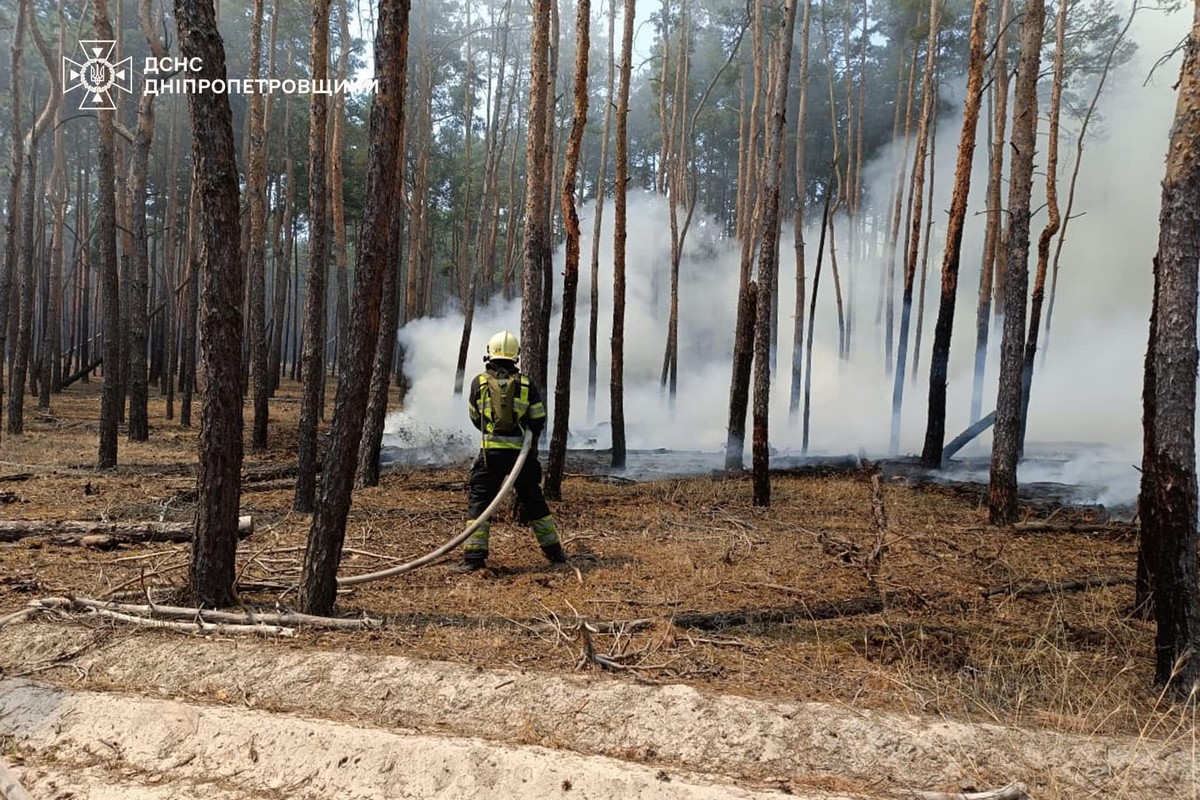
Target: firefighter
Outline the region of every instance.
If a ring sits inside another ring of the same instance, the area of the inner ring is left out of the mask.
[[[482,435],[480,452],[471,469],[468,492],[470,517],[473,523],[495,498],[504,480],[513,469],[522,446],[525,430],[531,431],[534,439],[531,450],[515,482],[515,490],[544,556],[552,563],[565,563],[567,559],[560,542],[555,522],[541,489],[541,468],[537,458],[537,438],[545,426],[547,413],[538,388],[517,366],[520,348],[517,336],[509,331],[500,331],[489,340],[484,358],[485,370],[471,381],[468,397],[469,418]],[[463,545],[464,562],[458,570],[469,571],[484,568],[488,554],[490,522],[485,519]]]

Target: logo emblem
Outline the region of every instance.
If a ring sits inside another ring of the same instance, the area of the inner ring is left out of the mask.
[[[126,93],[132,93],[132,58],[128,57],[116,64],[110,60],[115,48],[115,40],[79,40],[79,48],[85,60],[81,63],[65,57],[62,64],[64,93],[80,88],[84,90],[80,110],[116,110],[111,90],[115,88]]]

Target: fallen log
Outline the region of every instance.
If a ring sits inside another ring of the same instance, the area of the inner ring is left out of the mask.
[[[1031,521],[1013,524],[1010,529],[1017,534],[1062,533],[1097,535],[1136,536],[1140,529],[1138,525],[1133,523],[1113,522],[1105,522],[1081,523],[1077,522],[1059,523],[1044,521]]]
[[[943,463],[948,461],[970,442],[994,424],[995,416],[995,410],[974,423],[948,443],[943,449]]]
[[[882,612],[885,607],[884,599],[877,597],[861,597],[812,605],[804,604],[772,608],[719,612],[688,612],[675,615],[671,620],[677,627],[716,631],[751,625],[774,625],[787,624],[798,621],[813,621],[871,614]]]
[[[0,475],[0,483],[13,482],[21,482],[26,481],[34,477],[33,473],[26,472],[22,473],[18,473],[5,475]]]
[[[52,544],[64,546],[80,546],[105,549],[121,544],[138,544],[156,542],[191,542],[194,528],[194,522],[114,522],[59,520],[0,520],[0,542],[11,542],[34,537],[46,539]],[[246,538],[253,533],[253,521],[251,516],[239,517],[238,539]]]
[[[1081,579],[1052,582],[1034,581],[992,587],[983,591],[982,596],[988,598],[999,595],[1009,595],[1017,597],[1024,597],[1058,593],[1085,591],[1092,589],[1120,585],[1130,585],[1136,583],[1133,577],[1114,575],[1100,575]]]
[[[88,375],[102,364],[103,357],[94,360],[81,369],[77,372],[64,378],[62,382],[61,388],[65,389],[75,382]]]

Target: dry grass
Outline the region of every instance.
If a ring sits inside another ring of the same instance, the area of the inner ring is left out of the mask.
[[[583,476],[569,477],[556,513],[579,572],[544,565],[530,532],[510,522],[493,527],[493,571],[456,577],[439,565],[342,594],[341,608],[388,617],[386,629],[368,634],[306,633],[288,647],[349,648],[546,671],[606,668],[639,681],[675,681],[752,696],[837,703],[1089,734],[1120,733],[1195,743],[1195,718],[1164,703],[1152,685],[1153,627],[1128,615],[1133,587],[1124,584],[1084,592],[983,598],[983,589],[1029,580],[1054,581],[1098,575],[1133,575],[1135,541],[1117,536],[1022,535],[986,528],[984,511],[964,495],[884,483],[882,492],[889,524],[882,538],[873,513],[870,475],[854,473],[821,477],[778,476],[770,510],[751,507],[748,479],[709,477],[616,486]],[[0,485],[17,496],[0,513],[12,518],[186,519],[194,509],[184,495],[194,487],[195,434],[164,420],[161,400],[153,403],[151,442],[121,445],[121,467],[113,473],[94,472],[97,385],[56,398],[52,416],[30,416],[24,437],[6,437],[0,447],[0,475],[34,471],[32,479]],[[394,471],[379,486],[356,494],[347,531],[344,574],[370,571],[426,552],[458,530],[465,518],[465,469]],[[187,546],[153,545],[100,554],[28,541],[1,546],[0,614],[20,608],[30,598],[69,591],[98,597],[115,591],[183,585]],[[241,545],[239,567],[245,582],[287,585],[298,577],[308,520],[291,512],[291,491],[285,488],[244,494],[242,512],[256,515],[257,533]],[[248,470],[292,461],[297,388],[290,385],[273,405],[272,451],[247,456]],[[706,630],[673,624],[683,614],[751,611],[744,623]],[[287,588],[243,594],[248,602],[286,605],[295,595]],[[830,617],[837,606],[881,602],[883,611]],[[598,625],[589,648],[579,627],[585,620]],[[619,624],[648,617],[647,626]]]

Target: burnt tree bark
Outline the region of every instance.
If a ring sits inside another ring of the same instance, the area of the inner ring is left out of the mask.
[[[317,428],[323,404],[326,298],[325,288],[328,256],[327,187],[327,156],[326,141],[328,102],[327,95],[313,93],[310,107],[309,156],[309,259],[304,310],[302,361],[303,389],[298,439],[299,469],[293,507],[299,513],[311,513],[315,502],[317,462]],[[314,0],[311,27],[311,49],[313,76],[315,80],[328,80],[328,27],[330,0]]]
[[[989,518],[993,525],[1011,524],[1017,517],[1017,470],[1027,295],[1031,189],[1038,113],[1037,85],[1045,12],[1044,0],[1028,0],[1021,28],[1021,50],[1014,93],[1013,154],[1010,176],[1008,243],[1004,273],[1004,317],[989,493]]]
[[[361,239],[357,250],[353,306],[332,419],[329,450],[325,457],[320,495],[309,533],[299,597],[301,609],[311,614],[331,615],[336,597],[336,573],[341,556],[357,458],[367,403],[380,323],[381,293],[389,260],[390,228],[394,215],[394,185],[404,111],[404,65],[407,57],[409,0],[380,0],[375,45],[377,91],[370,113],[368,167]]]
[[[1157,681],[1168,686],[1175,699],[1195,701],[1200,679],[1200,579],[1198,573],[1197,487],[1195,453],[1195,422],[1197,366],[1197,270],[1200,259],[1200,2],[1194,4],[1192,31],[1186,41],[1174,122],[1171,133],[1163,188],[1158,249],[1154,260],[1155,278],[1154,316],[1147,360],[1145,419],[1152,420],[1153,436],[1147,436],[1143,464],[1142,525],[1141,548],[1148,569],[1157,631],[1155,644]]]
[[[578,0],[576,24],[576,57],[573,87],[574,113],[567,146],[561,191],[561,206],[566,232],[566,244],[561,327],[559,335],[553,425],[545,481],[545,494],[552,499],[560,500],[569,422],[571,378],[574,346],[581,232],[575,201],[576,179],[584,130],[586,126],[588,107],[587,86],[590,40],[590,0]]]
[[[624,409],[624,335],[626,292],[626,269],[628,153],[628,122],[633,32],[636,0],[625,0],[619,85],[618,94],[615,164],[614,207],[614,282],[610,385],[611,428],[612,432],[611,463],[613,468],[624,469],[626,462],[626,439]]]
[[[120,296],[116,242],[116,177],[115,172],[114,111],[97,111],[99,126],[99,169],[97,217],[101,278],[104,370],[99,431],[98,469],[110,469],[116,467],[118,444],[118,422],[121,410],[121,381]],[[98,39],[111,40],[113,36],[107,0],[94,0],[94,30]]]
[[[970,51],[964,113],[948,222],[946,247],[943,258],[940,299],[931,355],[927,426],[921,464],[928,469],[941,469],[945,434],[946,398],[949,357],[956,301],[962,242],[982,94],[988,12],[988,0],[975,0],[970,29]]]
[[[770,117],[762,193],[763,197],[762,242],[759,254],[759,286],[756,315],[757,321],[754,344],[754,382],[752,448],[753,482],[753,504],[759,506],[770,506],[769,453],[769,408],[771,373],[772,328],[770,320],[779,265],[780,196],[784,157],[788,87],[794,34],[797,0],[786,0],[783,12],[774,79],[769,109]]]
[[[551,248],[550,233],[547,222],[547,208],[545,187],[550,177],[545,171],[548,147],[546,118],[551,113],[545,86],[554,79],[549,73],[549,32],[552,0],[533,0],[532,14],[533,26],[530,58],[531,62],[528,128],[526,146],[526,166],[527,170],[522,283],[521,326],[522,357],[526,370],[537,385],[546,387],[545,375],[541,367],[543,359],[541,336],[545,277],[543,273]]]
[[[200,317],[202,362],[206,385],[201,413],[196,525],[188,584],[193,602],[200,606],[226,605],[233,599],[243,443],[241,392],[241,364],[243,276],[239,237],[239,183],[231,111],[227,95],[196,92],[187,96],[192,132],[192,153],[201,211],[200,225],[204,256],[201,264],[202,302]],[[226,80],[225,50],[218,31],[213,4],[204,0],[175,0],[175,11],[182,57],[202,60],[201,79]]]
[[[246,181],[249,211],[249,233],[248,266],[249,275],[248,330],[251,377],[253,381],[253,419],[251,449],[257,451],[267,448],[270,383],[266,334],[265,274],[266,270],[266,120],[264,114],[264,94],[255,91],[249,98],[247,113],[249,117],[249,149]],[[250,30],[249,79],[256,80],[262,76],[262,44],[264,0],[253,0]]]

